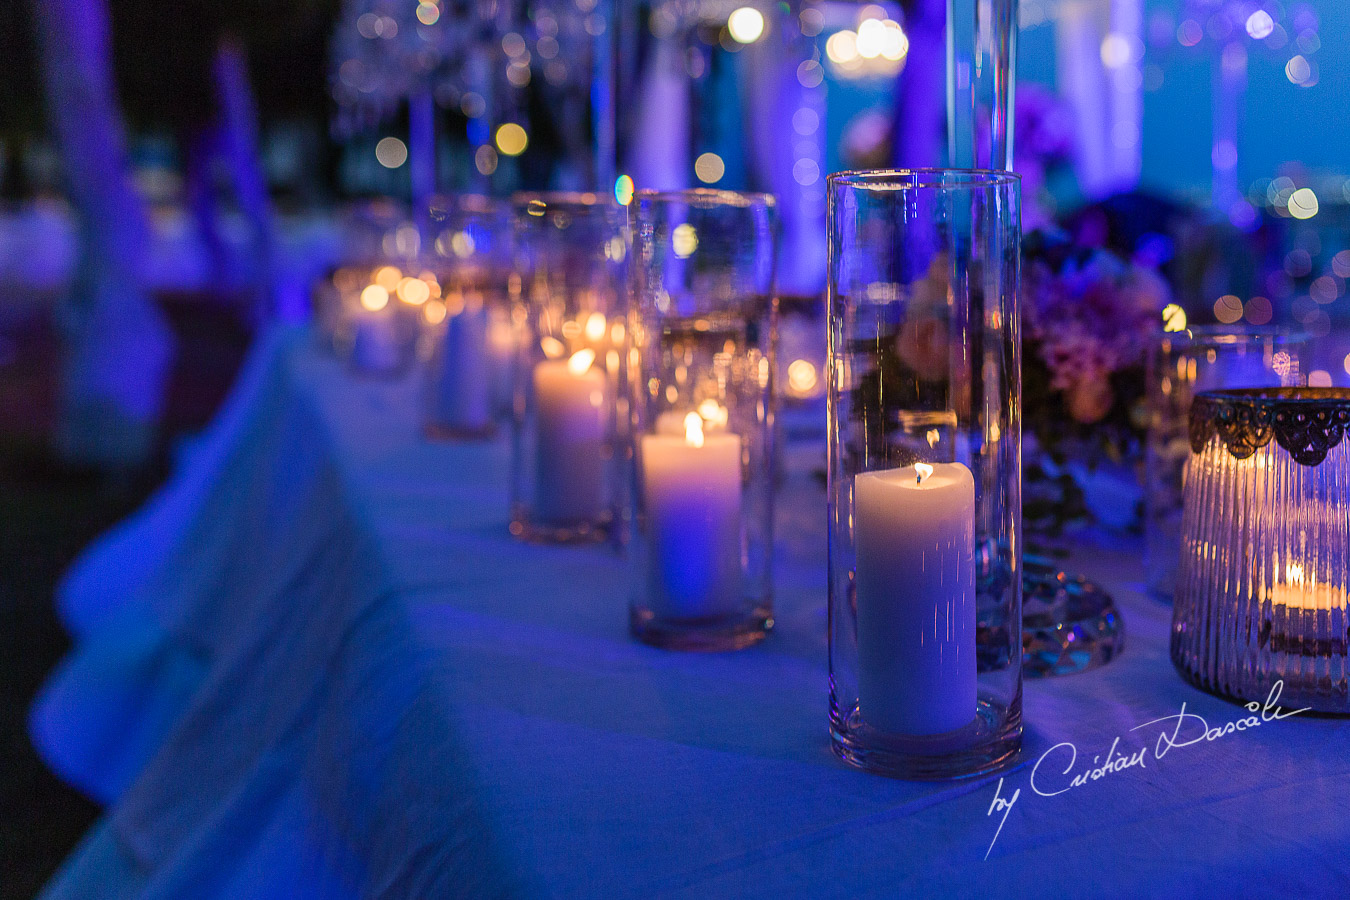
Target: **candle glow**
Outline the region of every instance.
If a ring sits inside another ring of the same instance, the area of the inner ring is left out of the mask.
[[[363,308],[371,312],[376,312],[387,307],[389,300],[389,292],[379,284],[373,284],[366,287],[360,295],[360,301]]]
[[[594,312],[587,318],[584,329],[584,333],[587,340],[594,342],[599,342],[604,338],[607,327],[607,322],[605,316],[599,312]]]
[[[596,357],[595,351],[588,348],[577,352],[570,357],[567,364],[568,371],[574,375],[581,375],[591,368]]]
[[[698,414],[702,420],[713,426],[724,429],[728,423],[728,410],[716,400],[710,398],[701,402],[698,407]]]
[[[685,418],[684,422],[686,443],[693,447],[700,448],[704,446],[703,419],[699,413],[691,412]]]
[[[1285,567],[1284,580],[1273,585],[1270,596],[1271,603],[1291,610],[1326,611],[1343,608],[1350,604],[1350,599],[1344,591],[1332,585],[1317,582],[1305,576],[1305,566],[1297,562],[1288,562]]]

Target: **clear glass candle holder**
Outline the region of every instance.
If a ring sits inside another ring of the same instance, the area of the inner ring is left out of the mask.
[[[513,315],[520,297],[520,278],[512,270],[513,224],[509,205],[478,195],[462,195],[433,198],[429,209],[430,252],[423,256],[427,266],[420,274],[427,291],[410,282],[402,289],[420,302],[422,329],[422,428],[429,437],[443,439],[481,439],[494,435],[498,421],[509,415],[512,407],[512,376],[518,341],[518,323]]]
[[[1350,442],[1343,439],[1350,426],[1350,388],[1269,388],[1206,392],[1196,398],[1190,412],[1191,457],[1187,463],[1181,570],[1173,607],[1171,656],[1180,674],[1203,689],[1245,701],[1263,702],[1282,681],[1278,702],[1285,707],[1309,707],[1320,712],[1350,713],[1350,491]]]
[[[320,346],[345,360],[351,355],[352,327],[362,290],[372,282],[373,273],[389,262],[399,265],[416,251],[416,235],[406,209],[387,197],[345,207],[338,216],[339,254],[340,262],[328,277],[316,282],[313,294],[313,328]]]
[[[407,284],[418,278],[407,273],[419,271],[416,263],[390,262],[368,268],[348,268],[335,274],[341,322],[337,347],[351,369],[358,374],[381,377],[401,377],[410,370],[416,359],[421,313],[417,304],[408,299]]]
[[[511,533],[526,540],[561,543],[585,543],[618,539],[622,497],[622,455],[625,451],[621,411],[626,415],[624,349],[625,336],[626,266],[625,212],[610,197],[588,193],[520,194],[513,201],[516,230],[516,266],[523,295],[523,325],[515,377]]]
[[[827,349],[821,338],[825,331],[825,298],[822,294],[813,296],[779,296],[779,358],[778,371],[780,391],[784,406],[793,408],[822,409],[826,392],[825,366]]]
[[[830,723],[834,751],[849,763],[884,775],[939,780],[988,772],[1008,764],[1020,749],[1022,730],[1020,427],[1021,403],[1018,286],[1020,258],[1019,178],[1007,172],[933,169],[842,173],[829,176],[829,404],[828,423]]]
[[[631,548],[635,578],[631,593],[630,629],[638,639],[657,646],[686,650],[726,650],[747,646],[762,639],[772,625],[771,583],[775,336],[775,202],[772,196],[707,190],[665,192],[638,191],[631,207],[635,289],[629,316],[633,447],[635,460],[632,517],[636,532]]]
[[[1188,421],[1194,395],[1210,389],[1252,387],[1293,386],[1300,383],[1300,352],[1307,338],[1274,327],[1217,325],[1197,327],[1161,335],[1150,349],[1147,374],[1148,427],[1146,445],[1145,488],[1146,534],[1145,567],[1148,588],[1157,597],[1170,601],[1175,589],[1179,559],[1185,465],[1191,453]]]

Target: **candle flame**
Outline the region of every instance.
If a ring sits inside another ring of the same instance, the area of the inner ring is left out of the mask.
[[[427,323],[431,325],[438,325],[447,318],[447,307],[443,302],[437,299],[433,299],[427,301],[423,308],[423,316]]]
[[[686,415],[684,422],[686,442],[691,446],[698,448],[704,446],[703,418],[696,412],[691,412]]]
[[[710,424],[725,427],[728,421],[728,410],[714,399],[709,398],[704,400],[699,404],[697,412],[702,419]]]
[[[604,336],[607,329],[607,322],[605,316],[599,312],[593,312],[587,319],[584,328],[584,332],[587,339],[594,342],[600,341]]]
[[[456,289],[451,291],[443,297],[443,301],[446,306],[448,316],[459,316],[464,310],[466,305],[464,296],[462,292]]]
[[[579,351],[572,355],[568,361],[567,365],[569,372],[575,375],[580,375],[585,373],[591,367],[595,360],[596,356],[595,351],[588,348]]]
[[[808,396],[816,387],[818,380],[816,368],[811,361],[804,359],[794,359],[787,368],[787,384],[788,392],[794,396],[803,397]]]
[[[361,305],[368,311],[376,312],[386,307],[389,301],[388,291],[380,285],[374,284],[365,287],[360,296]]]
[[[420,279],[411,277],[404,277],[399,283],[396,291],[398,298],[409,305],[418,306],[424,304],[430,296],[430,289],[426,282]]]
[[[547,358],[552,359],[562,358],[566,351],[566,347],[561,341],[554,337],[550,336],[545,336],[540,341],[541,348]]]
[[[916,463],[915,468],[917,475],[916,480],[916,484],[920,484],[932,475],[934,471],[933,466],[922,463]]]
[[[1286,568],[1286,578],[1285,580],[1287,584],[1300,586],[1304,583],[1305,577],[1303,564],[1297,563],[1289,563]]]

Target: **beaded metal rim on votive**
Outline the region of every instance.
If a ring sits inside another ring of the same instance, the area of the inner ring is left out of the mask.
[[[1192,405],[1189,424],[1191,450],[1196,454],[1202,453],[1210,438],[1216,434],[1232,456],[1238,459],[1248,458],[1273,439],[1300,465],[1316,466],[1340,443],[1350,423],[1350,388],[1293,387],[1216,390],[1198,394]]]

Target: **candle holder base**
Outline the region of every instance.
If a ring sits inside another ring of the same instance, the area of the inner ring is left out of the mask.
[[[955,731],[929,736],[907,736],[884,733],[866,724],[855,705],[845,717],[831,700],[830,726],[832,750],[843,761],[862,770],[904,780],[938,781],[977,777],[1008,769],[1016,763],[1022,742],[1021,716],[1011,715],[1007,705],[986,697],[980,697],[972,724]]]
[[[1245,706],[1255,703],[1263,706],[1274,698],[1275,684],[1280,683],[1277,699],[1271,705],[1272,710],[1276,705],[1286,711],[1307,708],[1312,714],[1333,717],[1350,717],[1350,685],[1344,677],[1339,679],[1318,674],[1272,675],[1252,678],[1244,682],[1216,680],[1188,666],[1188,661],[1173,656],[1174,667],[1183,680],[1197,688],[1229,702]]]
[[[1110,594],[1093,582],[1081,577],[1067,574],[1048,560],[1028,555],[1023,560],[1023,659],[1025,676],[1030,678],[1056,676],[1086,671],[1104,665],[1122,651],[1125,637],[1124,621]]]
[[[351,358],[347,363],[347,372],[358,379],[364,380],[390,382],[400,381],[409,376],[412,366],[411,362],[402,361],[387,363],[362,362]]]
[[[510,533],[515,537],[528,543],[563,545],[582,545],[602,543],[610,539],[612,532],[611,519],[607,516],[591,520],[583,520],[553,524],[531,520],[522,508],[513,512],[509,528]]]
[[[491,422],[485,425],[473,427],[469,426],[457,426],[433,422],[426,422],[423,427],[423,434],[426,439],[439,442],[480,442],[493,440],[498,432],[497,424]]]
[[[774,624],[769,606],[758,606],[746,614],[708,618],[676,620],[661,617],[649,608],[633,604],[630,608],[630,632],[638,640],[649,645],[668,650],[700,652],[722,652],[742,649],[762,641]]]
[[[1254,644],[1249,654],[1260,662],[1259,667],[1220,664],[1189,650],[1188,645],[1173,636],[1170,658],[1182,678],[1204,691],[1236,703],[1263,703],[1271,699],[1277,683],[1281,684],[1276,702],[1286,710],[1306,707],[1320,714],[1350,716],[1350,679],[1346,674],[1350,657],[1350,628],[1343,610],[1289,610],[1278,608],[1255,615]]]

